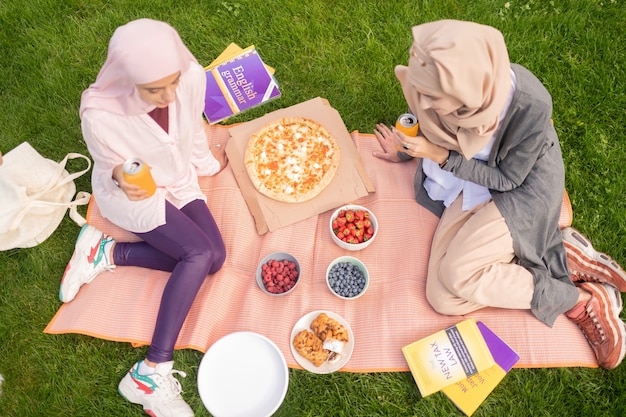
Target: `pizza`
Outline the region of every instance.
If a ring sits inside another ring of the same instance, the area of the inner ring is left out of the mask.
[[[254,186],[261,194],[279,201],[293,203],[306,201],[315,197],[330,184],[338,168],[340,159],[340,149],[330,132],[320,123],[304,117],[284,117],[265,125],[250,137],[245,150],[244,162],[246,170]]]

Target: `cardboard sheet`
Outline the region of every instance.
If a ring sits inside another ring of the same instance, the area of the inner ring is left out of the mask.
[[[275,111],[255,120],[229,128],[230,136],[226,149],[233,172],[249,209],[255,220],[257,232],[263,234],[297,222],[368,195],[367,194],[376,191],[366,172],[358,152],[347,130],[339,113],[325,100],[319,97],[284,109]],[[244,154],[249,137],[265,125],[277,119],[290,116],[299,116],[312,119],[324,125],[336,139],[341,149],[341,157],[338,171],[329,186],[313,199],[303,203],[285,203],[266,197],[257,191],[250,180],[244,165]]]

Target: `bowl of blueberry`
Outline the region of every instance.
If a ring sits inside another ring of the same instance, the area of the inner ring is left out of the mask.
[[[355,299],[363,295],[366,291],[369,285],[369,273],[365,265],[357,258],[350,256],[342,256],[337,258],[329,264],[326,274],[326,282],[328,287],[333,294],[338,297],[347,300]]]

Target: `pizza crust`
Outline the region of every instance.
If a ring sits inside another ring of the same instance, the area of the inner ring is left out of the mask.
[[[294,116],[281,118],[265,125],[251,136],[245,150],[244,165],[254,187],[263,195],[282,202],[303,202],[314,198],[330,184],[339,166],[340,156],[340,149],[336,141],[327,129],[319,123],[307,118]]]

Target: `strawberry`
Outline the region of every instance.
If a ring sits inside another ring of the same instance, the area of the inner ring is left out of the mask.
[[[354,221],[355,215],[353,211],[349,210],[347,212],[346,210],[345,217],[346,219],[349,223]]]
[[[354,244],[358,243],[358,240],[353,236],[349,236],[351,237],[347,238],[346,242],[349,243]]]

